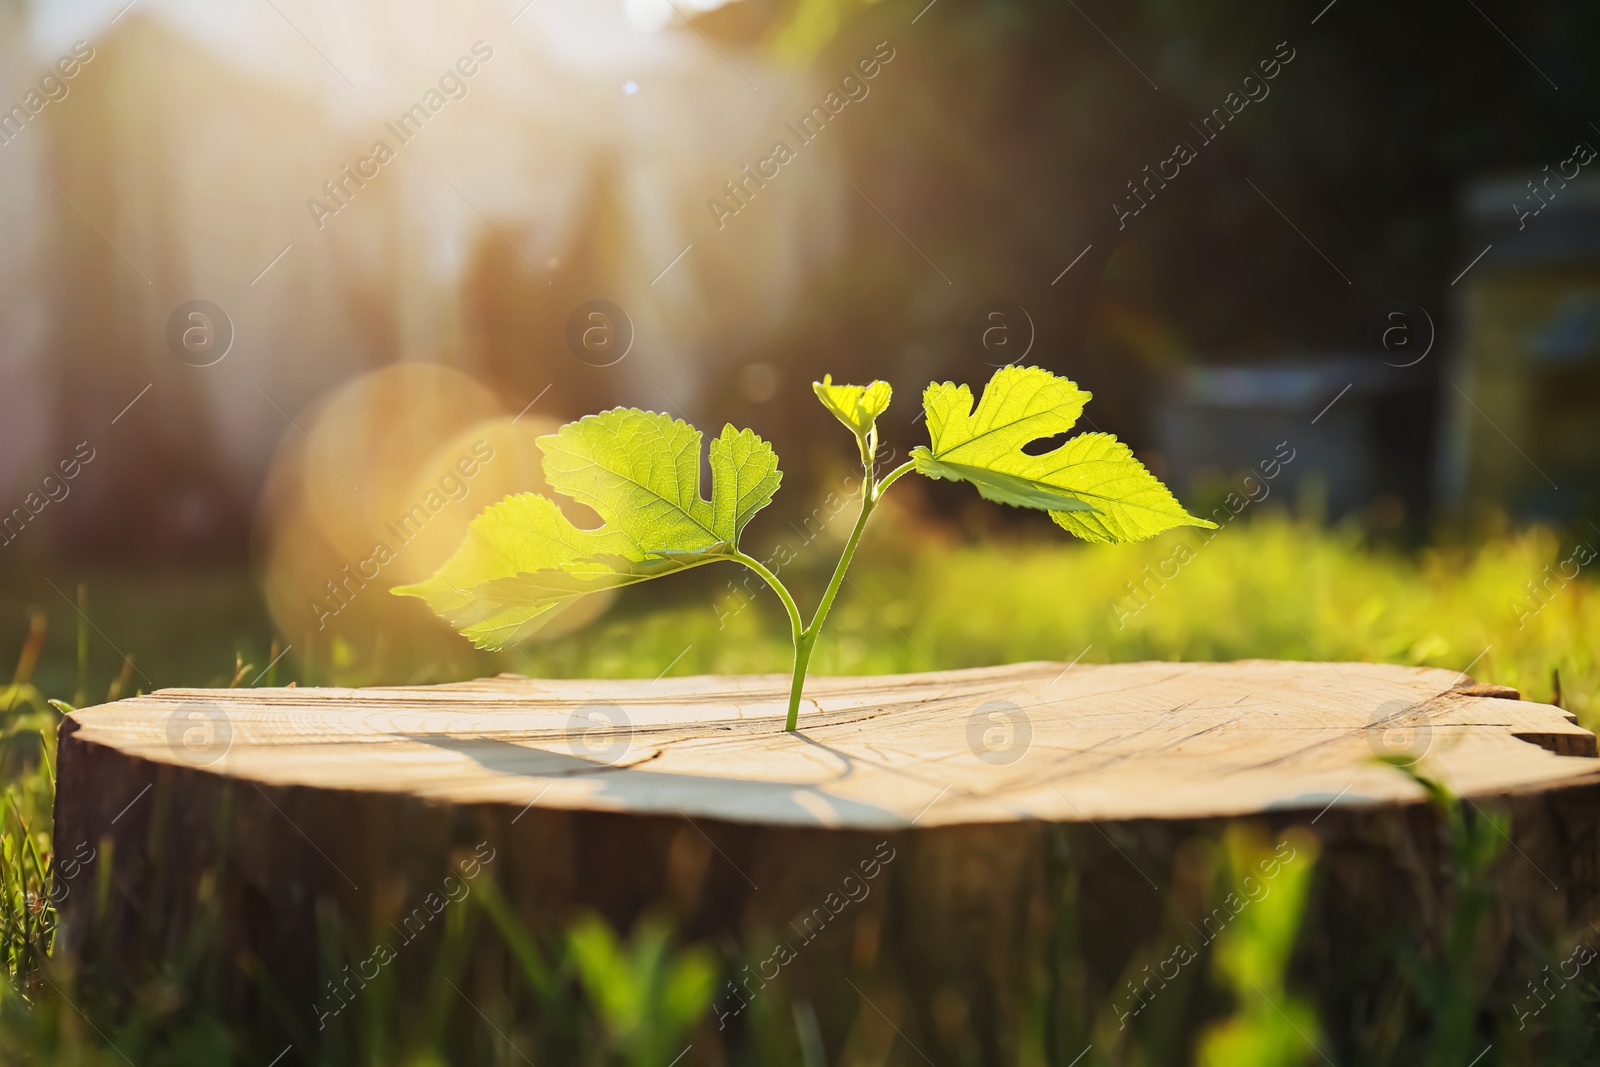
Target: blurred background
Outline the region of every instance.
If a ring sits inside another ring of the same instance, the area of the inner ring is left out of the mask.
[[[1026,0],[235,0],[0,0],[0,637],[45,648],[55,689],[85,700],[183,682],[404,681],[478,674],[785,669],[786,638],[769,603],[749,610],[716,567],[569,615],[535,647],[487,657],[387,587],[431,574],[478,511],[507,493],[542,487],[534,439],[563,421],[619,404],[665,411],[712,431],[750,425],[779,449],[785,489],[746,536],[757,556],[789,543],[801,572],[832,567],[836,493],[854,450],[811,395],[811,380],[888,378],[898,392],[884,438],[900,455],[922,439],[917,394],[931,379],[978,383],[1017,360],[1065,374],[1095,394],[1084,427],[1116,432],[1199,514],[1225,513],[1218,550],[1195,540],[1196,570],[1176,578],[1175,539],[1112,553],[1061,544],[1053,527],[941,484],[902,482],[896,514],[876,532],[822,669],[898,669],[1027,658],[1272,655],[1437,662],[1549,688],[1590,609],[1578,546],[1600,543],[1600,139],[1592,45],[1600,9],[1574,3],[1308,3]],[[1007,607],[982,628],[984,599]]]

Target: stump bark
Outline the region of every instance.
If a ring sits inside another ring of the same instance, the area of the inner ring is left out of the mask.
[[[797,734],[783,733],[787,675],[556,681],[509,676],[444,686],[359,689],[168,690],[70,714],[61,732],[55,838],[60,856],[88,843],[110,892],[72,887],[61,904],[65,948],[134,973],[176,949],[201,906],[214,908],[223,958],[264,964],[289,1008],[313,1025],[328,988],[319,970],[319,918],[336,911],[357,938],[404,937],[470,855],[532,930],[552,936],[579,910],[593,909],[624,930],[647,908],[670,911],[684,936],[722,947],[732,977],[684,1063],[750,1062],[750,1014],[734,1004],[803,1004],[831,1058],[847,1041],[906,1041],[905,1062],[1012,1064],[1026,1045],[1065,1065],[1095,1032],[1127,966],[1169,929],[1190,879],[1184,848],[1240,817],[1275,831],[1305,825],[1321,839],[1323,858],[1300,957],[1327,1011],[1358,1011],[1366,946],[1438,918],[1452,891],[1445,844],[1419,786],[1375,756],[1403,756],[1480,807],[1509,811],[1512,842],[1488,933],[1487,967],[1507,989],[1522,971],[1516,938],[1555,938],[1583,917],[1600,887],[1600,772],[1594,736],[1563,711],[1444,670],[1367,664],[1246,663],[1027,664],[900,676],[810,680]],[[248,1013],[263,995],[248,966],[219,978],[227,1002]]]

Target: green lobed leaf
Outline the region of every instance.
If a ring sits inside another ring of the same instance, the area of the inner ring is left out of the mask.
[[[866,386],[832,384],[831,375],[825,375],[823,382],[813,382],[813,388],[821,403],[858,437],[865,437],[875,426],[875,421],[890,405],[892,390],[887,382],[876,380]]]
[[[984,498],[1000,503],[1043,510],[1094,511],[1094,506],[1060,491],[1043,486],[1033,480],[989,469],[935,459],[924,447],[919,446],[911,451],[919,471],[929,477],[972,482]]]
[[[1190,515],[1158,480],[1113,436],[1101,433],[1082,433],[1043,455],[1028,455],[1023,446],[1070,431],[1092,395],[1070,381],[1040,368],[1009,366],[996,371],[975,406],[970,388],[947,382],[930,384],[923,397],[931,444],[911,450],[917,471],[932,478],[972,482],[985,498],[1010,505],[1047,510],[1058,525],[1085,540],[1107,542],[1138,541],[1179,525],[1214,527],[1213,523]]]
[[[770,502],[782,479],[773,449],[751,431],[726,426],[711,444],[712,496],[708,502],[700,493],[701,432],[692,426],[659,413],[620,408],[584,418],[538,440],[546,478],[553,489],[596,510],[604,524],[593,531],[575,526],[552,500],[531,492],[512,496],[490,507],[473,520],[458,551],[429,580],[392,590],[399,595],[419,597],[479,647],[495,649],[527,636],[581,596],[663,576],[732,557],[745,524]]]
[[[1216,529],[1216,524],[1189,514],[1170,491],[1135,458],[1130,448],[1108,433],[1085,433],[1073,438],[1047,457],[1054,467],[1046,477],[1047,482],[1071,488],[1072,493],[1095,505],[1095,512],[1052,512],[1053,521],[1069,532],[1090,542],[1125,542],[1145,539],[1172,528],[1185,525]]]
[[[813,382],[813,388],[821,403],[856,436],[864,465],[872,465],[877,443],[875,420],[889,407],[892,391],[887,381],[875,380],[867,386],[832,384],[831,375],[825,375],[823,382]]]

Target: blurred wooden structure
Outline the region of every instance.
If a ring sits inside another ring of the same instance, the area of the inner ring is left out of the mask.
[[[1521,519],[1568,520],[1600,511],[1600,246],[1600,179],[1584,174],[1569,182],[1530,167],[1528,173],[1486,180],[1467,191],[1461,262],[1480,256],[1458,279],[1457,330],[1460,339],[1442,388],[1445,407],[1445,441],[1441,453],[1441,497],[1446,507],[1456,511],[1500,506]]]

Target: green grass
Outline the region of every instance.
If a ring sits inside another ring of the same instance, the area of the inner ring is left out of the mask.
[[[1571,545],[1546,530],[1503,536],[1472,549],[1427,550],[1411,555],[1365,545],[1361,534],[1274,518],[1218,533],[1208,544],[1202,531],[1179,533],[1134,546],[1083,546],[1026,540],[973,547],[916,541],[886,522],[865,548],[812,664],[819,674],[925,671],[1038,659],[1101,661],[1263,658],[1386,662],[1466,670],[1479,680],[1515,686],[1529,699],[1549,701],[1559,671],[1563,704],[1591,728],[1600,724],[1600,662],[1586,634],[1600,633],[1600,605],[1594,584],[1584,578],[1552,590],[1542,611],[1520,622],[1514,602],[1532,603],[1524,586],[1569,552]],[[624,610],[581,637],[501,655],[502,669],[559,676],[652,676],[670,665],[670,674],[788,670],[788,634],[771,598],[754,582],[755,602],[717,625],[739,603],[725,587],[712,587],[705,599],[645,613]],[[1183,547],[1194,557],[1163,582],[1159,568]],[[829,549],[816,544],[802,561],[831,559]],[[1142,609],[1130,585],[1144,587]]]
[[[1225,529],[1207,543],[1200,532],[1175,533],[1141,546],[1102,548],[998,536],[975,548],[941,536],[916,536],[910,514],[888,511],[865,545],[812,664],[816,673],[921,671],[1034,659],[1109,661],[1247,658],[1366,660],[1467,669],[1478,679],[1516,686],[1530,699],[1551,701],[1558,671],[1562,703],[1591,728],[1600,725],[1594,634],[1600,633],[1600,602],[1588,577],[1544,587],[1538,612],[1526,586],[1571,552],[1572,543],[1547,530],[1501,535],[1472,548],[1400,552],[1368,544],[1359,533],[1271,517]],[[141,1051],[140,1063],[266,1062],[208,1013],[176,971],[136,999],[98,998],[78,984],[77,961],[52,957],[54,915],[48,899],[55,866],[51,835],[54,733],[59,716],[46,697],[86,703],[157,686],[249,684],[274,655],[270,627],[247,575],[211,572],[156,575],[96,574],[19,579],[0,600],[0,642],[19,651],[14,681],[0,696],[0,944],[6,963],[0,987],[0,1063],[121,1063],[107,1041]],[[660,673],[787,672],[791,651],[785,618],[768,591],[752,583],[746,606],[726,583],[730,573],[625,598],[587,631],[516,651],[376,670],[349,649],[295,649],[264,682],[363,684],[426,681],[501,670],[557,676],[652,677]],[[821,589],[835,553],[831,528],[799,553],[785,575],[804,604]],[[584,988],[571,967],[563,1004],[592,1003],[593,1048],[641,1057],[619,1028],[608,1046],[603,991]],[[426,1034],[402,1050],[405,1062],[439,1062]],[[55,892],[97,893],[91,874],[58,883]],[[478,925],[514,942],[517,931],[478,916]],[[404,1023],[404,1019],[372,1020],[367,1033]],[[381,1062],[355,1048],[348,1062]],[[77,606],[68,598],[82,580],[86,594]]]

